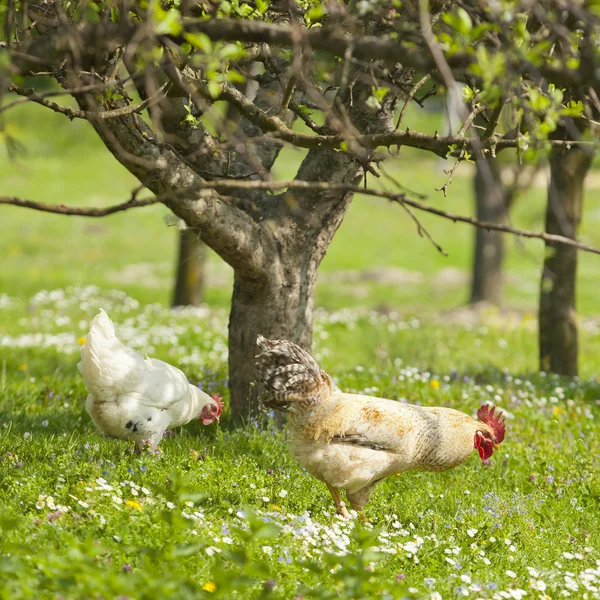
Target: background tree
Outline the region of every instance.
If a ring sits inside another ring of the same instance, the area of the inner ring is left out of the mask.
[[[502,305],[504,275],[503,271],[504,261],[504,241],[503,234],[498,231],[489,231],[479,228],[475,232],[475,238],[470,303],[474,304],[482,302],[498,306]],[[479,220],[501,224],[505,224],[507,220],[509,207],[512,199],[502,181],[501,166],[497,158],[489,158],[477,161],[474,181],[476,215]]]
[[[206,246],[202,242],[200,238],[193,230],[184,227],[180,229],[178,237],[179,247],[177,261],[177,268],[172,301],[172,306],[198,306],[203,302],[205,285]]]
[[[597,49],[591,42],[579,44],[580,34],[596,33],[598,20],[593,10],[557,1],[536,4],[500,2],[488,7],[475,3],[434,1],[356,4],[312,2],[308,7],[294,2],[138,2],[125,0],[63,3],[37,0],[24,5],[12,3],[4,15],[4,88],[69,117],[88,119],[110,152],[156,196],[93,212],[53,207],[54,212],[97,215],[160,201],[233,267],[235,275],[229,331],[231,404],[238,419],[256,408],[255,396],[248,397],[257,334],[289,338],[308,348],[311,344],[313,296],[318,267],[356,191],[383,196],[399,203],[416,222],[419,233],[428,235],[412,210],[423,210],[500,231],[516,231],[509,226],[454,215],[408,198],[380,164],[385,156],[378,148],[410,146],[455,159],[446,187],[461,160],[481,160],[509,147],[534,155],[550,148],[584,144],[577,135],[548,141],[548,136],[566,116],[593,126],[598,90]],[[401,129],[406,101],[422,102],[417,93],[425,79],[432,77],[454,94],[456,79],[467,83],[469,113],[457,135],[441,136]],[[273,182],[272,170],[283,144],[308,150],[293,182]],[[33,74],[54,79],[77,103],[78,108],[67,107],[23,85],[22,77]],[[518,232],[529,236],[584,248],[567,236]],[[514,115],[509,131],[498,129],[504,104],[511,103]],[[258,82],[256,97],[251,98],[235,85],[250,80]],[[484,135],[474,136],[471,129],[476,115],[487,121]],[[568,102],[556,97],[557,86],[571,89]],[[241,120],[228,119],[223,103],[239,112]],[[21,199],[8,199],[8,203],[49,209]],[[382,177],[379,191],[368,187],[371,178]],[[562,49],[548,62],[549,47]],[[296,120],[303,121],[303,130],[291,128]]]
[[[473,305],[483,303],[498,306],[502,305],[504,282],[504,235],[499,231],[487,230],[483,228],[475,228],[474,236],[471,283],[469,303]],[[505,186],[502,177],[502,165],[498,157],[488,157],[476,161],[473,181],[475,205],[475,214],[478,220],[499,224],[507,224],[509,209],[516,191],[518,170],[513,170],[515,177],[514,182],[509,186]],[[469,90],[456,83],[456,93],[448,95],[445,108],[447,135],[458,132],[469,115],[469,109],[462,99],[463,91],[468,94]],[[485,131],[487,123],[480,117],[475,117],[475,123],[479,131]]]
[[[540,348],[540,366],[541,370],[572,376],[578,375],[578,337],[576,317],[576,291],[577,253],[574,248],[546,242],[546,252],[542,272],[540,292],[539,326]],[[554,233],[576,239],[581,217],[585,178],[592,161],[591,153],[577,147],[566,148],[557,147],[552,150],[550,158],[550,177],[545,228],[548,233]]]

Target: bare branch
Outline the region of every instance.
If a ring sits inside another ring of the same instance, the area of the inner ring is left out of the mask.
[[[119,204],[101,208],[97,207],[82,207],[68,206],[63,204],[55,205],[51,205],[20,198],[9,196],[0,196],[0,204],[29,208],[35,210],[50,213],[64,215],[90,217],[101,217],[135,208],[144,207],[158,203],[161,200],[157,197],[140,200],[130,200]]]
[[[216,180],[203,182],[202,187],[218,190],[238,189],[260,189],[272,191],[279,191],[287,189],[298,189],[324,191],[340,191],[377,197],[404,204],[417,210],[425,212],[456,222],[465,223],[477,227],[489,230],[494,230],[526,238],[542,240],[546,242],[571,246],[580,250],[600,255],[600,249],[567,237],[521,229],[500,224],[481,221],[472,217],[463,216],[429,206],[421,202],[410,199],[403,193],[398,194],[347,184],[336,184],[325,182],[314,182],[298,180],[276,181],[246,181]]]
[[[135,105],[128,105],[114,110],[96,111],[87,111],[76,108],[65,106],[48,100],[44,97],[39,95],[32,89],[10,85],[8,90],[24,97],[33,102],[41,105],[53,111],[64,115],[71,119],[77,118],[86,120],[118,118],[132,114],[141,112],[154,103],[158,101],[167,88],[167,83],[158,90],[157,94],[150,97]]]
[[[398,117],[395,130],[398,130],[402,122],[405,113],[410,102],[414,97],[417,91],[431,78],[431,74],[426,74],[412,87],[407,96]]]
[[[77,88],[57,90],[53,90],[37,94],[39,98],[43,98],[46,99],[50,97],[83,94],[93,91],[99,91],[114,86],[114,81],[108,82],[100,82],[96,84],[84,85]],[[16,106],[33,101],[30,97],[25,94],[18,94],[24,96],[1,107],[0,108],[0,113],[4,112]],[[125,83],[131,78],[129,77],[120,81],[121,85]],[[46,75],[49,73],[35,73],[34,75],[39,76]],[[9,86],[9,90],[18,93],[14,87]]]
[[[259,181],[225,180],[203,181],[197,185],[199,190],[218,190],[222,191],[259,189],[274,192],[291,189],[344,192],[382,198],[387,200],[450,220],[489,230],[494,230],[526,238],[543,240],[548,243],[567,245],[586,252],[600,255],[600,249],[564,236],[526,230],[506,225],[481,221],[474,218],[448,212],[408,198],[405,193],[394,193],[348,184],[337,184],[325,182],[316,182],[297,180]],[[64,205],[47,205],[42,203],[11,197],[0,197],[0,204],[13,205],[58,214],[91,217],[99,217],[134,208],[146,206],[160,202],[170,205],[178,194],[167,194],[140,200],[133,199],[120,204],[105,208],[68,207]],[[439,251],[445,254],[424,229],[425,236],[432,241]],[[189,210],[195,210],[192,199]],[[409,213],[421,229],[422,225]],[[184,192],[187,197],[190,192]],[[171,202],[166,202],[168,196]]]

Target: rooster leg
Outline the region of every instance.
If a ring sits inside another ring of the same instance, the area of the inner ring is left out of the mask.
[[[339,490],[333,487],[328,484],[326,484],[335,504],[337,510],[337,514],[339,514],[345,518],[350,518],[350,515],[344,503],[341,498]]]
[[[348,500],[351,505],[352,509],[356,511],[361,519],[364,519],[364,507],[368,501],[372,490],[372,486],[367,486],[352,493],[348,492],[346,494]]]

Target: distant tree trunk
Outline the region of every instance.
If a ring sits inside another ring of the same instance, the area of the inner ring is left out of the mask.
[[[503,285],[504,239],[501,232],[476,228],[470,303],[486,302],[495,305],[502,305]],[[485,161],[477,161],[474,182],[477,220],[501,224],[507,220],[510,199],[501,180],[500,169],[497,159],[492,158]]]
[[[195,231],[186,228],[179,231],[179,248],[177,270],[173,296],[173,306],[184,306],[188,305],[197,306],[201,304],[204,296],[205,278],[204,267],[205,269],[206,247]]]
[[[576,292],[577,250],[572,247],[556,244],[546,243],[546,251],[541,280],[539,325],[540,370],[574,377],[578,372],[578,337],[575,306]],[[550,167],[551,173],[546,214],[546,232],[576,239],[581,214],[585,176],[591,164],[591,155],[578,147],[564,148],[554,147],[550,156]]]

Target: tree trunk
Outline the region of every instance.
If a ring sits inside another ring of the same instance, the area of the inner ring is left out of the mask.
[[[502,232],[476,228],[470,303],[486,302],[497,306],[502,305],[503,281],[504,241]],[[477,161],[474,182],[477,220],[495,223],[504,223],[507,219],[508,205],[500,175],[500,169],[497,159],[492,158],[485,161]]]
[[[541,280],[539,320],[540,370],[574,377],[578,372],[578,339],[575,304],[576,286],[577,252],[575,248],[558,244],[546,243],[546,251]],[[578,147],[567,149],[554,147],[550,156],[550,167],[551,173],[546,214],[546,232],[576,239],[581,214],[585,176],[591,164],[591,155]]]
[[[195,231],[186,228],[179,231],[179,249],[177,270],[172,306],[199,306],[203,300],[205,281],[205,275],[204,271],[206,255],[206,247]]]
[[[268,280],[259,282],[246,279],[236,272],[235,276],[229,325],[229,384],[232,414],[237,422],[244,421],[257,412],[257,388],[249,388],[254,379],[254,361],[256,354],[256,340],[259,333],[270,339],[288,339],[310,351],[312,343],[312,319],[314,292],[317,275],[317,265],[311,255],[311,248],[305,248],[303,255],[301,250],[283,252],[281,257],[273,267]]]

